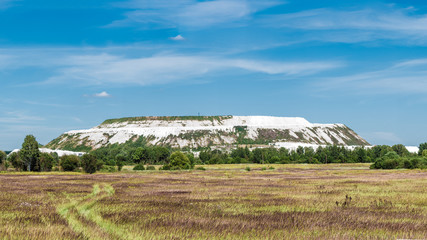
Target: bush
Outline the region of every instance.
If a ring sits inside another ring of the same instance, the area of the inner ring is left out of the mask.
[[[399,155],[395,152],[393,151],[391,151],[387,153],[382,157],[377,159],[371,166],[371,168],[380,169],[391,169],[398,168],[400,164],[400,159]]]
[[[139,164],[137,165],[132,169],[136,171],[141,171],[145,170],[145,168],[143,164]]]
[[[183,153],[179,151],[175,151],[177,152],[172,153],[170,157],[170,162],[162,167],[162,170],[175,170],[190,169],[194,168],[194,166],[188,157],[188,156]]]
[[[80,165],[80,158],[74,155],[65,155],[60,158],[60,166],[62,167],[63,171],[75,171]]]
[[[148,166],[147,165],[146,170],[155,170],[157,169],[153,166]]]
[[[84,154],[81,158],[81,163],[83,170],[87,173],[91,174],[96,172],[97,168],[97,159],[94,155],[90,154]]]
[[[247,171],[251,171],[251,169],[248,165],[245,169]]]
[[[207,170],[203,167],[197,167],[196,170],[206,171],[204,170]]]

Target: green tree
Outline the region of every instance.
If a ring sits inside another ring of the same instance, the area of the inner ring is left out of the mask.
[[[138,147],[135,151],[132,156],[133,161],[136,163],[146,163],[150,158],[150,154],[147,148]]]
[[[169,149],[168,148],[159,146],[160,147],[155,147],[153,150],[153,154],[155,157],[155,162],[152,163],[165,163],[171,154]]]
[[[39,145],[34,136],[32,135],[27,135],[25,139],[19,154],[20,158],[24,163],[27,168],[27,171],[39,171],[41,170],[40,165],[40,156]]]
[[[4,151],[0,151],[0,164],[1,166],[4,162],[5,163],[6,158],[7,156],[5,152]]]
[[[53,156],[51,154],[45,153],[41,153],[40,156],[40,170],[43,171],[51,171],[55,160]]]
[[[173,170],[190,169],[194,167],[195,166],[192,166],[190,159],[183,153],[179,151],[178,151],[171,153],[169,164],[166,165],[162,168],[166,170],[168,169]]]
[[[64,171],[74,171],[78,168],[80,164],[80,158],[74,155],[65,155],[60,158],[60,165]]]
[[[22,171],[26,169],[24,162],[20,159],[19,154],[20,153],[14,152],[10,154],[8,158],[8,161],[15,169],[16,170]]]
[[[97,159],[95,155],[91,154],[84,154],[81,158],[81,165],[84,171],[87,173],[91,174],[96,172],[97,164]]]
[[[405,146],[401,144],[397,144],[392,146],[392,150],[398,154],[398,155],[402,157],[404,156],[408,156],[409,154],[409,152]]]
[[[422,156],[424,150],[427,150],[427,142],[425,143],[421,143],[419,146],[419,150],[418,155]]]

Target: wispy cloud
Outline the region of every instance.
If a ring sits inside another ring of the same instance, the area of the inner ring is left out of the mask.
[[[277,28],[297,29],[304,30],[305,36],[317,40],[343,42],[353,42],[370,41],[378,39],[407,39],[414,43],[427,43],[426,37],[427,35],[427,15],[421,14],[417,14],[413,8],[397,8],[389,5],[381,8],[369,8],[349,11],[330,9],[320,9],[308,10],[295,13],[266,16],[262,21],[264,25]]]
[[[400,94],[427,93],[427,59],[412,59],[414,60],[403,61],[385,69],[357,74],[333,78],[331,78],[321,83],[323,90],[337,89],[338,88],[344,91],[349,89],[353,92],[367,94]]]
[[[157,1],[143,0],[134,0],[118,6],[134,9],[125,14],[125,19],[115,21],[109,25],[110,27],[117,26],[126,26],[136,24],[141,28],[143,24],[152,27],[176,27],[180,26],[197,27],[207,27],[225,23],[230,23],[244,19],[248,17],[252,14],[259,11],[279,4],[283,4],[283,2],[268,0],[263,1],[247,0],[219,0],[198,2],[194,0],[187,0],[169,1],[161,0]]]
[[[25,114],[26,113],[15,111],[17,112],[7,112],[2,115],[0,115],[0,122],[3,123],[21,123],[37,121],[42,121],[46,119],[37,116],[33,116]]]
[[[343,64],[339,62],[280,62],[218,57],[211,57],[192,55],[176,55],[156,56],[140,58],[128,58],[107,54],[95,55],[74,56],[64,59],[64,66],[58,69],[59,74],[50,78],[44,83],[56,83],[79,82],[92,85],[109,84],[123,84],[144,85],[161,84],[178,81],[184,81],[196,77],[209,76],[209,74],[225,74],[232,70],[235,75],[237,70],[247,72],[286,76],[307,75],[327,70],[341,67]]]

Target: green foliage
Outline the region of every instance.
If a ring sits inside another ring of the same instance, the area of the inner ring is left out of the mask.
[[[424,157],[427,157],[427,149],[423,150],[421,155]]]
[[[203,167],[197,167],[196,170],[206,171],[207,170]]]
[[[146,169],[147,170],[156,170],[156,168],[155,167],[150,165],[151,166],[147,166]]]
[[[87,173],[91,174],[96,172],[97,168],[97,159],[95,155],[91,154],[84,154],[81,158],[81,165],[84,171]]]
[[[41,153],[40,156],[40,170],[43,171],[47,172],[51,171],[53,166],[55,162],[55,158],[50,154],[46,153]]]
[[[427,150],[427,142],[423,143],[422,142],[419,146],[419,150],[418,155],[423,156],[423,151],[426,150]]]
[[[39,171],[41,170],[40,165],[40,156],[39,145],[38,143],[33,135],[26,135],[25,139],[19,154],[20,158],[24,163],[27,171]]]
[[[147,163],[147,162],[150,158],[150,151],[146,148],[138,147],[135,151],[132,156],[132,160],[136,163]]]
[[[410,155],[409,151],[408,151],[404,145],[400,144],[397,144],[392,146],[392,150],[397,153],[400,157],[402,157]]]
[[[125,164],[121,161],[118,161],[117,159],[116,163],[118,171],[121,171],[124,165]]]
[[[15,170],[20,171],[25,171],[26,169],[25,163],[22,161],[19,155],[19,153],[15,152],[14,152],[10,154],[7,160],[15,169]]]
[[[63,171],[76,171],[80,165],[80,158],[74,155],[65,155],[60,158],[60,166],[62,167]]]
[[[193,120],[202,121],[206,120],[211,121],[217,121],[219,122],[223,120],[232,118],[232,116],[147,116],[143,117],[128,117],[116,119],[111,119],[105,120],[102,124],[102,125],[107,124],[130,122],[144,121],[153,120],[169,121],[186,120]]]
[[[96,169],[98,171],[99,171],[103,168],[104,164],[104,162],[102,160],[98,159],[97,158]]]
[[[175,151],[177,152],[173,152],[170,157],[170,162],[163,167],[162,169],[165,170],[175,170],[190,169],[194,168],[194,166],[190,159],[189,159],[187,155],[179,151]]]
[[[115,166],[105,165],[101,168],[101,170],[99,171],[104,172],[116,172],[116,170]]]
[[[6,160],[7,155],[6,154],[4,151],[0,151],[0,165],[4,163]]]
[[[399,156],[396,152],[392,151],[386,154],[382,157],[377,159],[371,166],[371,168],[376,169],[390,169],[405,168],[409,169],[422,168],[427,168],[427,158],[413,157],[407,158],[409,157],[403,157]]]
[[[132,169],[136,171],[141,171],[145,170],[145,169],[144,165],[140,163],[141,164],[138,164]]]
[[[248,165],[245,169],[247,171],[251,171],[251,169]]]

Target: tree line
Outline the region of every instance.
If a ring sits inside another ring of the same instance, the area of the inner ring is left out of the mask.
[[[333,145],[314,149],[310,147],[298,147],[295,151],[284,148],[256,148],[252,150],[247,147],[238,147],[229,151],[225,151],[218,149],[203,149],[196,158],[192,152],[182,152],[178,149],[174,149],[163,146],[148,146],[143,137],[135,141],[129,141],[124,144],[115,144],[91,151],[81,157],[70,155],[60,157],[55,153],[41,153],[38,148],[39,145],[33,135],[27,135],[20,151],[12,153],[6,159],[6,154],[0,150],[0,167],[5,168],[11,167],[21,171],[49,171],[53,170],[74,171],[81,169],[89,174],[98,171],[120,171],[124,165],[136,165],[134,170],[145,170],[147,165],[162,165],[162,170],[191,169],[196,165],[211,164],[233,164],[248,163],[271,164],[307,163],[312,164],[345,163],[373,163],[371,168],[391,169],[396,168],[427,168],[427,143],[420,144],[418,153],[410,153],[402,143],[391,146],[379,145],[369,148],[357,147],[353,149],[349,149],[342,146]]]

